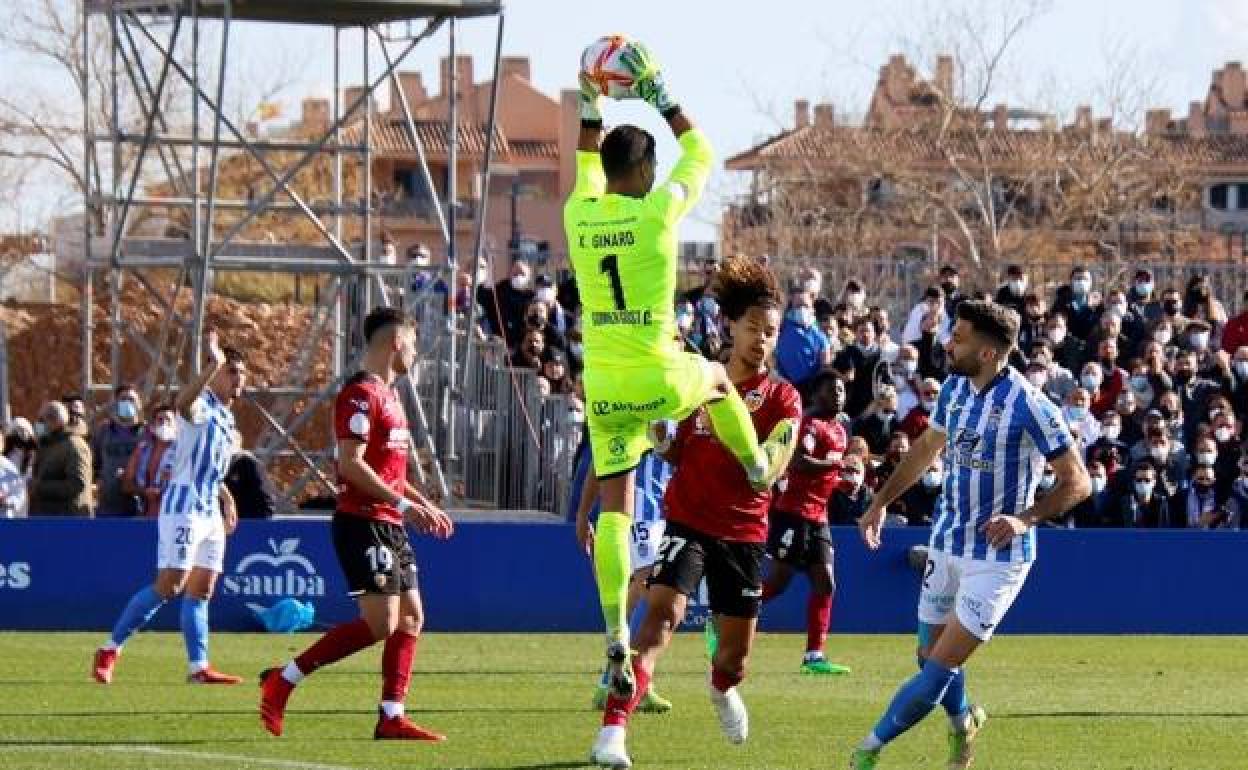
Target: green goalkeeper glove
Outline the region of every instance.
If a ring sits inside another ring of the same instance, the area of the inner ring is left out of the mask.
[[[579,76],[580,90],[579,96],[580,118],[583,122],[588,122],[601,124],[603,119],[601,109],[602,95],[597,84],[582,71]]]
[[[620,62],[627,69],[634,79],[633,93],[665,116],[678,106],[670,94],[664,81],[657,61],[643,44],[634,41],[620,54]]]

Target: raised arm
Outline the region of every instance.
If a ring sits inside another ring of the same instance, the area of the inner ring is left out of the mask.
[[[207,364],[196,377],[179,391],[176,401],[176,407],[178,414],[188,421],[193,421],[193,407],[211,380],[226,363],[226,357],[220,345],[218,335],[215,330],[209,330],[206,335],[205,341],[208,358]]]

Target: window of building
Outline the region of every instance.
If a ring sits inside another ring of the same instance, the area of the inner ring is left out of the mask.
[[[1248,209],[1248,183],[1240,183],[1236,185],[1237,191],[1237,201],[1236,208],[1239,210],[1244,210]]]
[[[1226,184],[1217,184],[1211,186],[1209,191],[1210,207],[1214,209],[1224,211],[1228,208],[1229,186]]]

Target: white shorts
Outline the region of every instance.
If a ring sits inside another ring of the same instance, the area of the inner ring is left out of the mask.
[[[665,529],[665,520],[661,519],[655,521],[643,522],[634,521],[631,528],[631,568],[632,572],[652,566],[657,559],[659,545],[662,540]]]
[[[968,559],[932,549],[928,554],[918,606],[918,618],[921,623],[932,625],[946,625],[951,611],[955,611],[959,623],[981,641],[988,641],[1019,593],[1033,563],[1011,563]]]
[[[219,573],[223,571],[226,535],[223,521],[218,514],[209,517],[172,514],[161,514],[158,519],[158,549],[157,568],[188,571],[193,567],[208,569]]]

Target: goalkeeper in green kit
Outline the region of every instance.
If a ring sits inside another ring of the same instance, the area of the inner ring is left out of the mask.
[[[602,507],[595,530],[579,526],[578,539],[592,554],[606,628],[609,688],[619,698],[631,697],[635,684],[630,658],[626,611],[635,467],[653,442],[650,424],[684,418],[705,403],[717,438],[740,460],[753,487],[770,489],[784,469],[795,445],[792,425],[786,420],[760,445],[748,409],[721,365],[682,351],[675,324],[674,303],[678,267],[677,226],[699,200],[713,164],[713,148],[670,96],[654,58],[637,42],[626,42],[619,61],[633,80],[626,97],[642,99],[663,115],[683,151],[668,180],[655,186],[656,141],[647,131],[631,125],[616,126],[604,138],[601,83],[581,73],[581,118],[575,187],[564,207],[564,223],[581,303],[587,424]]]

